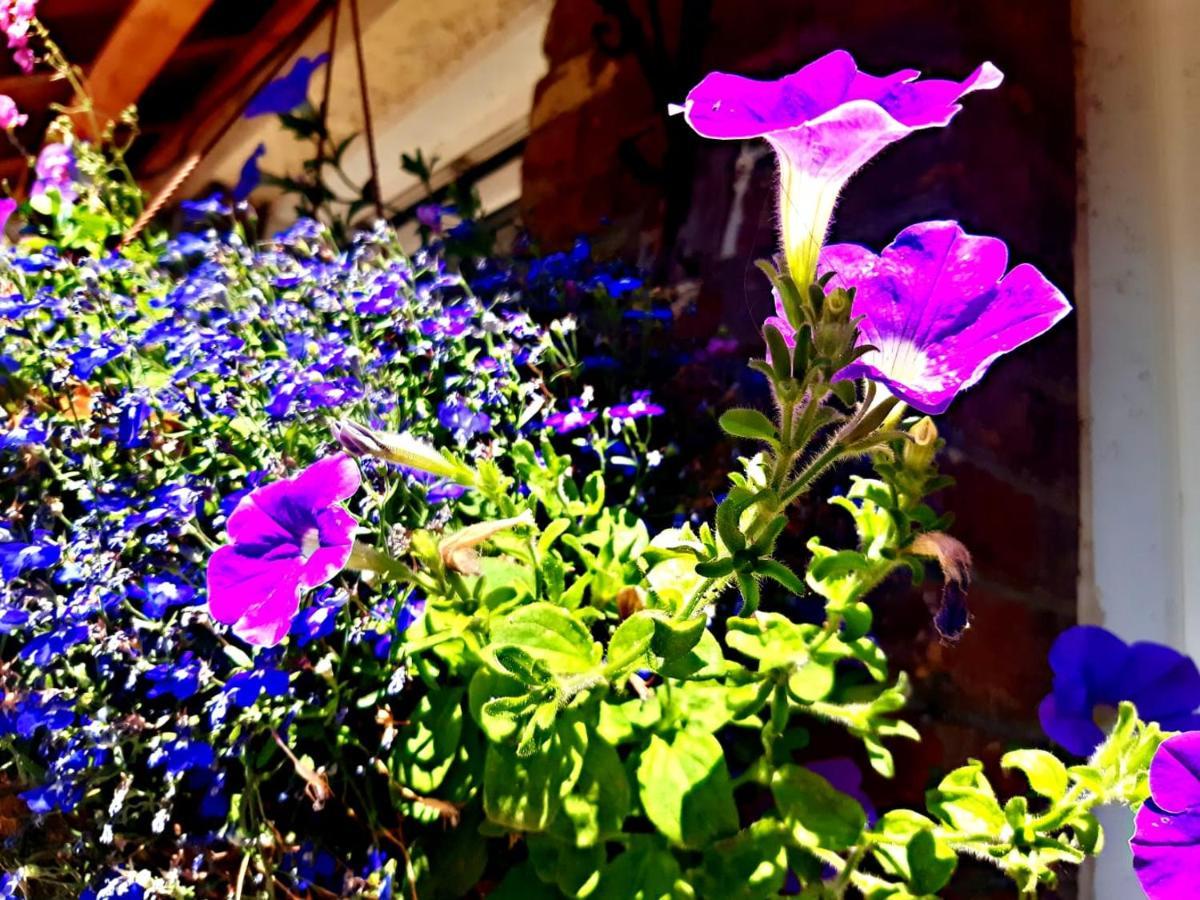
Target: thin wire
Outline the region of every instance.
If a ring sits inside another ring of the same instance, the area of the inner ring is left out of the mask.
[[[384,211],[380,196],[381,186],[379,176],[379,169],[369,98],[358,6],[358,0],[349,0],[351,13],[359,80],[359,86],[364,119],[364,124],[373,189],[375,210],[378,218],[384,218]]]
[[[340,10],[340,0],[333,0],[333,7],[331,13],[331,23],[327,51],[326,76],[324,82],[322,99],[319,112],[321,132],[318,136],[318,150],[316,175],[320,178],[325,158],[325,146],[328,139],[327,117],[329,108]]]

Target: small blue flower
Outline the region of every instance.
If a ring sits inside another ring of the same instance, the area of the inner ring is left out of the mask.
[[[0,541],[0,576],[5,581],[13,581],[27,571],[51,568],[61,559],[61,548],[54,544],[25,543],[13,541]]]
[[[268,697],[280,697],[288,692],[288,674],[278,669],[270,666],[247,671],[239,672],[231,676],[226,683],[224,692],[233,706],[244,708],[252,707],[264,694]]]
[[[178,775],[193,769],[209,768],[216,762],[213,747],[207,743],[185,737],[179,737],[164,742],[149,755],[148,762],[151,768],[164,768],[169,774]]]
[[[145,672],[143,676],[152,686],[145,695],[150,699],[169,695],[180,701],[184,701],[195,695],[199,689],[201,664],[190,651],[183,653],[177,662],[164,663],[153,667]]]

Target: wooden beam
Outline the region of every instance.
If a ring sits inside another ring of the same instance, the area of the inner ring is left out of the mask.
[[[112,32],[88,72],[88,83],[101,125],[107,120],[117,118],[124,109],[138,101],[144,91],[161,71],[214,0],[133,0]]]
[[[171,172],[179,161],[191,154],[205,154],[240,115],[246,104],[279,69],[332,7],[332,0],[276,0],[274,7],[264,16],[262,23],[245,40],[245,51],[226,68],[206,89],[201,97],[173,128],[161,138],[147,156],[136,165],[139,175],[150,182],[151,189]]]

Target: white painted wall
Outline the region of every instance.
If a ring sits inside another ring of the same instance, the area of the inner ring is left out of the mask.
[[[527,135],[534,88],[548,68],[541,47],[554,0],[361,0],[368,86],[370,90],[383,198],[402,206],[418,200],[421,193],[417,180],[399,168],[400,153],[419,150],[442,161],[434,182],[451,180],[461,169],[481,162]],[[271,116],[237,122],[210,153],[180,192],[186,197],[214,179],[233,185],[244,161],[261,141],[268,146],[261,168],[274,173],[299,172],[302,161],[311,155],[311,143],[297,141]],[[348,3],[342,2],[328,124],[335,139],[363,129]],[[487,208],[496,209],[517,199],[520,172],[516,178],[493,179],[484,198]],[[347,153],[344,166],[355,184],[366,182],[369,171],[365,141],[359,138]],[[296,56],[314,56],[328,48],[328,20],[298,50]],[[309,98],[319,103],[325,72],[314,75]],[[264,189],[255,199],[270,198],[271,189]]]
[[[1079,109],[1083,142],[1076,288],[1081,329],[1084,494],[1080,592],[1080,620],[1103,624],[1126,638],[1167,642],[1200,657],[1200,166],[1200,3],[1195,0],[1076,0],[1080,70]],[[1106,816],[1108,848],[1090,875],[1095,898],[1129,900],[1143,895],[1133,875],[1126,840],[1131,831],[1130,816],[1114,811]]]

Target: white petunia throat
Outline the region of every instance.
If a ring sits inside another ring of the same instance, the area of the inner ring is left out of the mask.
[[[920,393],[933,393],[944,390],[951,380],[937,359],[909,339],[900,337],[886,337],[875,342],[876,349],[864,355],[861,360],[863,364],[872,366],[892,380]]]

